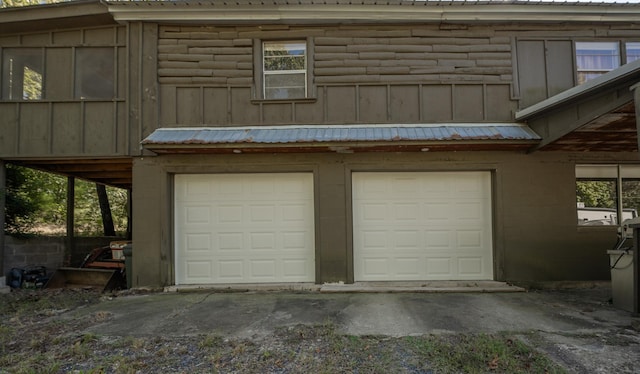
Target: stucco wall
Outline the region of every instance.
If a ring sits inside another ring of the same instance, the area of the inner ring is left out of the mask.
[[[353,154],[219,155],[192,155],[149,157],[137,159],[134,164],[134,177],[137,188],[134,194],[134,224],[136,231],[133,238],[135,251],[134,270],[137,278],[133,282],[140,287],[173,284],[172,203],[172,173],[214,173],[310,171],[314,173],[316,201],[316,282],[353,282],[350,172],[357,171],[453,171],[483,170],[492,172],[493,197],[494,263],[496,280],[530,283],[544,281],[583,280],[605,280],[609,278],[607,251],[616,241],[616,228],[578,228],[575,206],[575,162],[605,161],[606,156],[594,154],[574,155],[560,153],[456,152],[424,153],[368,153]]]

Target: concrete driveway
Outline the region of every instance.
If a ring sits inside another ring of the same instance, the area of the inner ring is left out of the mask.
[[[316,292],[263,292],[223,293],[210,291],[157,293],[118,297],[75,313],[110,312],[113,316],[107,321],[86,331],[103,335],[122,336],[175,335],[180,336],[208,333],[217,333],[228,336],[256,339],[273,332],[276,328],[300,324],[315,324],[332,323],[344,334],[401,336],[427,334],[466,333],[491,333],[503,331],[514,333],[572,371],[579,373],[626,373],[640,372],[640,320],[630,313],[613,308],[609,303],[610,289],[601,287],[588,289],[553,291],[498,293],[337,293],[327,294]]]

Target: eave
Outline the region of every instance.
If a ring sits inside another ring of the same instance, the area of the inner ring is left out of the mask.
[[[515,120],[525,122],[543,138],[536,149],[549,151],[592,152],[638,152],[637,120],[636,109],[638,102],[635,88],[640,80],[640,59],[621,67],[579,86],[574,87],[516,113]]]
[[[313,0],[293,2],[281,0],[271,1],[238,0],[232,2],[220,1],[106,1],[109,10],[117,21],[150,21],[166,23],[191,23],[243,24],[260,23],[264,24],[283,23],[313,24],[332,23],[395,23],[503,23],[526,22],[538,23],[597,22],[636,22],[640,16],[640,6],[629,4],[529,2],[523,1],[427,1],[393,0],[382,2],[367,0],[356,1],[336,0],[330,2]]]
[[[63,29],[73,27],[88,27],[102,25],[116,24],[112,16],[105,5],[101,2],[97,0],[81,0],[58,3],[0,9],[0,34],[6,34],[30,32],[47,29]]]

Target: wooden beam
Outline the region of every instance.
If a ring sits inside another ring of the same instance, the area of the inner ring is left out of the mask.
[[[75,177],[67,177],[67,191],[66,214],[66,247],[65,252],[64,265],[69,266],[69,262],[72,254],[75,247],[74,226],[74,217],[75,195]]]
[[[4,161],[0,159],[0,276],[4,275],[4,262],[5,244],[4,227],[5,223],[6,201],[6,165]]]
[[[612,112],[628,103],[631,98],[626,95],[616,99],[602,103],[602,101],[594,103],[593,110],[587,113],[581,112],[580,107],[587,106],[588,102],[578,104],[554,113],[542,118],[530,121],[529,126],[537,133],[543,136],[543,140],[532,150],[537,150],[557,141],[563,137],[577,130],[603,115]]]
[[[638,83],[630,87],[630,89],[633,93],[635,107],[636,121],[636,128],[638,147],[639,152],[640,150],[640,117],[637,115],[640,114],[640,83]]]

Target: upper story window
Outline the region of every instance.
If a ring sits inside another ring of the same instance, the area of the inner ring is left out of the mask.
[[[4,48],[2,55],[2,99],[7,100],[39,100],[43,98],[43,51],[39,48]]]
[[[3,48],[1,52],[0,79],[0,100],[13,101],[48,100],[89,99],[110,100],[116,96],[116,53],[114,47],[96,47],[56,48],[56,54],[45,53],[46,48],[16,47],[14,48]],[[45,57],[52,55],[56,58]],[[56,75],[47,77],[51,73]]]
[[[114,52],[113,48],[80,48],[76,49],[75,90],[75,97],[79,99],[109,99],[114,97],[114,83],[115,75]]]
[[[263,90],[262,94],[264,99],[295,99],[306,98],[308,94],[307,81],[307,54],[306,41],[266,41],[262,43],[262,80]]]
[[[589,80],[597,77],[622,65],[640,58],[640,43],[635,42],[623,43],[615,41],[611,42],[575,42],[577,72],[578,84],[582,84]]]

